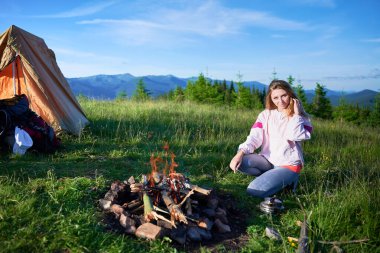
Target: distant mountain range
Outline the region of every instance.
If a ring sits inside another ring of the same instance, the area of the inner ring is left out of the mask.
[[[188,81],[196,81],[198,77],[181,78],[171,75],[150,75],[137,77],[127,73],[128,74],[110,75],[98,75],[86,77],[72,78],[66,78],[75,95],[81,94],[94,99],[114,99],[121,92],[125,92],[129,97],[134,93],[137,84],[140,79],[142,79],[146,88],[154,98],[178,87],[186,88]],[[370,90],[363,90],[359,92],[353,92],[342,94],[342,92],[326,89],[328,97],[333,105],[338,105],[340,98],[344,95],[347,103],[356,104],[363,106],[372,106],[377,92]],[[255,81],[248,81],[243,83],[244,85],[252,88],[253,87],[260,90],[267,89],[268,86],[262,83]],[[311,101],[314,95],[314,90],[305,90],[308,100]],[[228,85],[231,81],[227,81]]]

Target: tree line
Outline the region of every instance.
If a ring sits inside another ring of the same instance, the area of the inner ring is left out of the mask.
[[[183,88],[179,86],[165,94],[161,95],[159,99],[181,102],[186,100],[198,103],[213,104],[221,106],[226,106],[249,109],[263,109],[265,105],[266,90],[253,87],[246,87],[238,74],[238,82],[229,81],[229,83],[225,80],[221,81],[208,79],[201,73],[195,81],[188,81],[187,86]],[[328,120],[341,120],[352,122],[359,125],[363,125],[380,126],[380,93],[377,94],[373,108],[350,104],[342,97],[339,102],[338,106],[333,107],[329,99],[324,85],[317,83],[315,89],[313,98],[311,102],[308,101],[303,86],[299,83],[295,85],[295,79],[290,75],[287,79],[288,83],[292,86],[297,96],[301,100],[306,112],[315,117]],[[132,100],[141,101],[152,99],[150,92],[146,88],[142,79],[140,79],[134,93],[131,97]],[[120,92],[115,99],[127,99],[126,92]],[[273,79],[277,79],[274,75]]]

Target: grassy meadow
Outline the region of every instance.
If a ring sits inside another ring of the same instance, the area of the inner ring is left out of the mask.
[[[288,241],[287,236],[299,238],[300,227],[296,225],[298,220],[302,220],[306,211],[310,225],[309,233],[312,252],[331,252],[334,245],[325,242],[333,242],[346,252],[380,252],[380,138],[379,129],[360,127],[343,122],[313,120],[314,129],[313,138],[303,144],[306,163],[300,178],[297,195],[280,194],[287,211],[278,217],[261,214],[257,207],[261,200],[249,197],[245,190],[252,177],[233,173],[229,170],[228,165],[239,144],[244,141],[258,112],[184,102],[180,103],[161,101],[136,102],[130,101],[98,101],[82,99],[80,103],[91,123],[80,136],[62,135],[64,148],[53,155],[29,153],[23,156],[15,156],[6,150],[2,150],[0,162],[0,252],[187,252],[186,248],[174,248],[168,237],[158,241],[149,242],[111,231],[103,221],[96,201],[103,196],[114,179],[124,180],[132,176],[137,177],[150,171],[149,160],[151,154],[161,154],[163,144],[167,141],[179,164],[178,171],[187,175],[193,183],[231,194],[248,217],[245,240],[233,249],[226,244],[221,243],[210,248],[201,246],[197,252],[295,252],[297,245]],[[284,239],[280,242],[265,237],[265,226],[275,227]],[[302,212],[297,197],[304,208]],[[361,242],[351,241],[367,239]]]

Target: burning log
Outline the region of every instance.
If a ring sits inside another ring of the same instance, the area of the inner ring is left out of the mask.
[[[154,211],[154,207],[150,198],[147,193],[144,192],[143,196],[144,208],[144,219],[148,222],[149,222],[154,219],[157,220],[159,219],[169,223],[173,226],[175,227],[175,224],[170,221],[163,216],[158,214]]]
[[[179,206],[175,204],[172,198],[171,198],[166,190],[162,190],[161,193],[163,200],[169,211],[171,215],[171,218],[174,218],[174,220],[177,220],[186,224],[188,223],[186,216],[184,215]]]
[[[181,207],[185,202],[186,201],[187,201],[190,196],[194,193],[194,190],[192,190],[188,192],[187,195],[186,195],[178,206]]]
[[[211,190],[205,189],[196,185],[190,185],[190,189],[191,189],[205,195],[209,195],[211,192]]]

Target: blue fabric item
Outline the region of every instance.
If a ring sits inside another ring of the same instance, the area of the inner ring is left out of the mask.
[[[271,196],[275,194],[287,186],[293,184],[293,191],[295,191],[299,178],[299,174],[290,170],[286,168],[280,167],[275,167],[270,170],[255,178],[249,185],[247,189],[247,193],[251,195],[256,197],[263,198]]]
[[[273,169],[273,165],[264,157],[260,155],[256,154],[248,154],[243,156],[242,162],[240,168],[239,166],[239,171],[243,172],[245,174],[254,176],[258,176],[271,169]]]
[[[293,184],[293,191],[295,191],[299,178],[299,174],[292,171],[286,168],[280,167],[275,167],[268,161],[263,156],[255,154],[248,154],[243,157],[242,164],[238,170],[246,174],[256,176],[256,178],[248,185],[247,192],[249,194],[256,197],[263,198],[271,196],[275,194],[281,190],[285,187]]]

